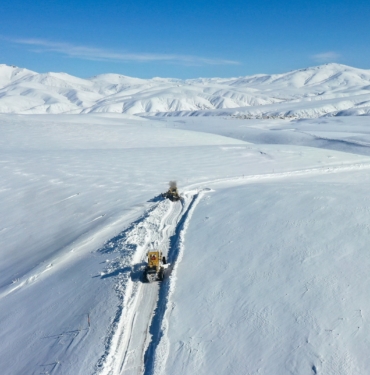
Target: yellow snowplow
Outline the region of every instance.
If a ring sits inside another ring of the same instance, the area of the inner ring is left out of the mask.
[[[176,182],[175,181],[171,181],[169,184],[170,186],[167,192],[162,194],[163,198],[167,198],[174,202],[175,201],[179,201],[181,198],[178,191]]]
[[[145,270],[145,274],[147,281],[151,282],[156,281],[162,281],[164,278],[164,272],[168,265],[166,261],[166,258],[163,256],[161,251],[156,250],[154,251],[150,251],[147,253],[148,259],[148,263]]]

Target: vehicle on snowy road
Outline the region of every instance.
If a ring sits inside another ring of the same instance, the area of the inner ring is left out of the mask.
[[[165,270],[168,266],[165,256],[163,256],[161,251],[155,250],[157,251],[150,251],[147,253],[148,259],[148,263],[145,269],[145,277],[148,282],[158,281],[162,281],[164,278]]]

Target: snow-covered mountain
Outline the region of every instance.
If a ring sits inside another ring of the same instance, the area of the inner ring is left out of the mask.
[[[192,115],[231,115],[245,117],[316,117],[324,115],[357,115],[370,114],[370,71],[337,64],[327,64],[320,66],[298,70],[282,74],[268,75],[260,74],[247,77],[229,78],[205,78],[184,80],[163,78],[142,79],[113,74],[105,74],[86,79],[82,79],[63,73],[47,73],[41,74],[25,69],[0,64],[0,113],[40,114],[49,113],[86,113],[97,112],[183,116]]]

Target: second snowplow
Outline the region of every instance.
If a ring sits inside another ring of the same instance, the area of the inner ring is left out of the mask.
[[[174,181],[170,181],[169,185],[170,185],[168,190],[167,192],[162,194],[163,197],[168,199],[174,202],[181,200],[181,197],[178,191],[176,182]]]

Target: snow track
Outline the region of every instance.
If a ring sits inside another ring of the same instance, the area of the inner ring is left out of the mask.
[[[176,281],[176,268],[172,267],[172,277],[167,279],[160,285],[158,303],[151,324],[150,331],[152,339],[146,351],[144,359],[145,369],[144,375],[149,375],[161,373],[168,357],[168,343],[166,333],[168,326],[168,320],[171,313],[170,305],[170,296],[175,287]],[[183,241],[186,230],[193,211],[203,193],[201,191],[192,197],[191,201],[178,224],[174,233],[171,238],[168,255],[168,259],[171,265],[173,265],[180,261],[183,254]]]
[[[188,186],[188,188],[199,188],[199,186],[219,184],[226,183],[240,184],[251,183],[272,179],[279,179],[297,177],[303,177],[308,176],[340,173],[357,171],[366,170],[370,169],[370,163],[366,162],[367,163],[351,163],[333,166],[320,167],[316,168],[303,169],[292,171],[260,174],[234,177],[230,177],[205,181],[200,184],[198,183]]]
[[[171,264],[170,274],[178,256],[177,243],[188,214],[198,195],[197,190],[185,194],[183,201],[174,203],[167,200],[161,200],[155,203],[146,213],[123,232],[108,242],[100,251],[104,253],[118,252],[119,256],[110,262],[102,277],[117,276],[116,290],[119,300],[115,316],[107,333],[105,341],[105,351],[97,363],[95,374],[108,375],[131,374],[150,374],[153,364],[150,353],[154,352],[160,338],[160,328],[166,303],[166,297],[169,283],[167,279],[162,283],[150,283],[143,282],[143,273],[147,251],[151,249],[160,249]]]

